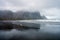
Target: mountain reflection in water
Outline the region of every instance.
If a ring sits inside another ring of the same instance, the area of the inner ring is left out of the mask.
[[[34,29],[22,30],[23,31],[19,30],[13,29],[10,31],[7,30],[7,31],[0,30],[0,39],[2,40],[6,40],[4,39],[9,40],[14,40],[12,39],[19,40],[17,39],[24,40],[28,40],[26,39],[30,40],[34,40],[32,39],[36,40],[40,39],[44,40],[51,39],[56,39],[56,40],[60,39],[60,26],[59,21],[57,25],[53,23],[54,24],[48,23],[44,23],[40,24],[40,29],[36,30]],[[55,23],[56,23],[56,22],[55,21]]]

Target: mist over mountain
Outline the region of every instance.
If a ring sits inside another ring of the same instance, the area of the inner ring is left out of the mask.
[[[18,11],[14,12],[9,10],[0,10],[0,20],[22,20],[27,19],[25,20],[34,19],[46,19],[46,17],[45,16],[41,16],[40,12],[36,11],[32,12],[28,11]]]
[[[10,19],[8,20],[12,19],[13,15],[13,12],[9,10],[0,10],[0,20],[7,20]]]

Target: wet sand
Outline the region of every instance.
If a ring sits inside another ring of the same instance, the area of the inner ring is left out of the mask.
[[[53,39],[57,40],[60,39],[60,33],[51,33],[40,30],[35,30],[31,29],[27,30],[19,30],[13,29],[9,31],[0,30],[0,40],[40,40],[38,39],[43,40],[47,40],[52,39],[53,40]]]
[[[0,40],[59,40],[60,38],[60,25],[58,24],[59,25],[53,24],[48,24],[44,23],[46,24],[41,24],[40,29],[29,29],[25,30],[27,29],[21,30],[16,29],[6,30],[0,30]]]

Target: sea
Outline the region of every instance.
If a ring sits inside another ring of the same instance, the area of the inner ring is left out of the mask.
[[[40,23],[41,22],[37,23],[40,24],[40,29],[34,29],[22,30],[13,29],[11,30],[0,30],[0,40],[59,40],[60,38],[60,21],[58,21],[54,20],[54,23],[51,19],[51,21],[47,21],[46,23],[45,19],[43,23],[42,22]],[[39,21],[38,19],[37,21]],[[33,22],[32,20],[31,22]],[[36,23],[36,22],[35,21],[35,23]]]

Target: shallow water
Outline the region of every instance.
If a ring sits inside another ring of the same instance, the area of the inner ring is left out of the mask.
[[[43,40],[48,39],[59,39],[60,37],[60,27],[59,22],[56,26],[56,24],[47,23],[49,24],[45,23],[44,24],[40,24],[40,29],[33,29],[23,30],[19,30],[13,29],[9,31],[7,30],[8,31],[0,30],[0,39],[7,39],[5,40],[12,39],[22,39],[20,38],[25,39],[32,39],[30,40],[37,39],[35,40],[40,39],[45,39]]]

